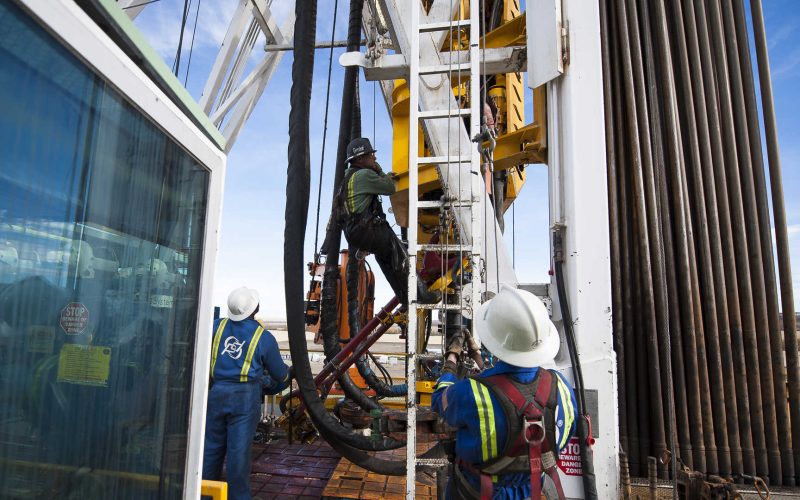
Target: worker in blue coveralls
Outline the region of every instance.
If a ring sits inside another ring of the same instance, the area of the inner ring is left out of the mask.
[[[203,465],[203,479],[220,480],[223,462],[227,455],[228,498],[232,500],[250,500],[250,492],[251,446],[261,415],[261,405],[264,394],[277,394],[288,386],[290,378],[290,369],[282,360],[278,345],[273,335],[253,318],[259,309],[259,294],[254,290],[242,287],[231,292],[228,298],[229,317],[215,320],[210,372],[211,382],[208,399]]]
[[[543,486],[548,497],[564,497],[556,465],[559,452],[565,447],[575,430],[576,402],[572,388],[560,373],[538,367],[543,364],[552,363],[559,348],[559,336],[543,303],[532,293],[506,286],[493,298],[480,306],[475,316],[474,327],[484,347],[500,360],[494,366],[475,377],[459,380],[457,362],[463,349],[463,336],[456,335],[447,348],[446,362],[432,397],[433,408],[448,424],[456,429],[455,455],[446,498],[485,499],[507,499],[540,498]],[[551,479],[545,484],[545,475]]]

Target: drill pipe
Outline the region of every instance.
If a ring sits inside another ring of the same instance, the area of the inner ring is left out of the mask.
[[[638,24],[631,0],[618,0],[620,15],[618,19],[622,40],[625,92],[629,134],[632,152],[633,182],[633,199],[638,229],[638,239],[641,286],[644,307],[643,324],[647,333],[646,345],[649,375],[652,429],[651,430],[656,454],[660,455],[666,448],[665,438],[662,383],[658,349],[658,330],[656,310],[656,291],[652,271],[652,259],[656,252],[652,252],[647,229],[657,227],[657,215],[652,208],[654,196],[647,196],[654,193],[652,178],[652,168],[649,162],[649,138],[646,106],[644,102],[644,80],[639,39]]]
[[[784,351],[781,330],[769,213],[760,131],[750,51],[743,2],[736,0],[731,7],[726,1],[725,19],[726,25],[726,35],[731,43],[736,42],[734,48],[738,48],[739,64],[741,71],[741,83],[743,88],[747,127],[750,143],[752,172],[754,184],[762,259],[762,264],[769,325],[769,331],[778,435],[782,437],[790,434],[790,420],[787,406],[786,373],[784,366]],[[791,486],[795,485],[795,471],[792,446],[788,439],[780,439],[780,450],[784,485]]]
[[[789,396],[792,430],[792,441],[795,472],[800,471],[800,357],[796,332],[796,324],[787,228],[778,140],[767,47],[761,0],[750,0],[759,75],[762,106],[764,117],[765,131],[770,177],[770,183],[776,239],[781,290],[781,302],[783,310],[783,327],[788,374]],[[737,2],[736,8],[741,9]]]
[[[611,81],[610,46],[612,42],[608,24],[608,0],[601,0],[599,4],[600,10],[604,103],[607,173],[609,218],[612,297],[613,342],[617,358],[617,372],[618,380],[627,380],[626,371],[623,329],[622,298],[622,276],[619,237],[619,219],[616,140],[614,128],[614,98]],[[628,436],[626,384],[618,384],[618,398],[620,426],[619,430],[622,449],[628,450]]]
[[[652,138],[652,159],[653,179],[655,191],[654,196],[655,208],[658,214],[657,235],[659,239],[660,268],[656,270],[663,285],[665,309],[661,312],[660,323],[666,327],[666,332],[660,332],[659,344],[662,366],[662,373],[666,386],[665,398],[666,408],[665,419],[669,440],[669,447],[673,461],[670,468],[677,471],[677,461],[680,451],[677,440],[676,425],[675,392],[673,377],[671,334],[671,319],[674,315],[674,308],[669,307],[669,295],[666,259],[667,254],[666,247],[672,240],[665,235],[669,230],[669,217],[666,196],[662,198],[662,192],[666,195],[666,189],[664,145],[664,133],[660,101],[664,81],[674,87],[672,76],[669,72],[665,74],[666,78],[660,81],[656,76],[656,67],[654,53],[649,2],[641,2],[641,23],[644,42],[644,52],[646,64],[646,84],[650,123],[650,134]],[[675,110],[667,109],[668,114]]]
[[[634,321],[633,326],[634,338],[637,351],[636,359],[637,363],[637,377],[639,381],[637,395],[639,420],[639,451],[638,462],[634,463],[634,469],[637,475],[646,474],[646,461],[650,453],[653,433],[652,428],[651,410],[652,406],[644,403],[653,399],[652,393],[653,381],[649,375],[648,338],[642,332],[639,326],[645,323],[644,302],[645,289],[642,284],[643,279],[641,266],[642,254],[639,243],[638,228],[640,224],[638,214],[631,209],[631,236],[630,241],[634,258],[632,268],[634,275]],[[635,199],[632,189],[633,182],[631,178],[629,183],[631,187],[630,198]]]
[[[719,343],[720,363],[723,391],[719,393],[724,396],[736,394],[737,372],[733,363],[724,260],[727,256],[723,253],[720,234],[720,218],[715,187],[712,156],[708,128],[708,120],[700,61],[698,36],[695,24],[684,27],[681,4],[674,2],[677,47],[683,64],[676,65],[681,76],[682,94],[690,138],[692,161],[696,175],[696,190],[702,183],[703,191],[699,193],[706,211],[709,249],[706,280],[712,278],[715,295],[714,311],[709,311],[707,317],[716,315],[718,337],[711,341]],[[717,426],[718,433],[725,431],[730,440],[731,458],[731,473],[739,475],[745,470],[740,434],[739,409],[736,398],[725,397],[726,415],[726,426]],[[754,461],[751,444],[749,463],[754,474]],[[745,425],[748,436],[750,427],[748,414]]]
[[[786,401],[785,391],[775,386],[785,386],[785,379],[782,375],[783,356],[780,337],[775,340],[770,327],[775,326],[775,335],[779,336],[777,305],[774,318],[770,316],[767,303],[768,292],[764,274],[764,257],[762,251],[762,234],[765,229],[769,235],[769,227],[761,229],[759,218],[759,205],[753,170],[755,166],[752,162],[752,147],[747,131],[757,126],[757,122],[748,124],[741,69],[739,62],[732,6],[728,0],[721,10],[728,58],[735,125],[736,137],[738,145],[740,175],[746,219],[746,226],[756,318],[760,354],[767,359],[762,366],[762,391],[766,391],[762,397],[765,407],[765,430],[771,463],[777,461],[780,465],[781,476],[773,479],[779,485],[788,472],[793,476],[793,471],[783,471],[784,464],[788,462],[789,466],[793,467],[787,440],[779,440],[779,436],[789,435],[788,413],[784,404],[777,405],[778,394],[783,394],[782,401]],[[763,210],[769,210],[765,198]]]
[[[716,309],[717,297],[714,286],[713,269],[704,186],[702,178],[696,122],[691,103],[691,86],[684,70],[681,74],[681,87],[682,95],[689,98],[689,105],[685,106],[683,134],[677,122],[670,139],[675,142],[673,151],[679,155],[674,165],[682,167],[686,173],[686,182],[690,189],[688,198],[690,211],[694,225],[693,229],[696,236],[696,250],[700,257],[700,261],[697,266],[700,282],[699,290],[701,301],[697,305],[702,308],[704,321],[705,343],[708,356],[706,360],[699,360],[706,363],[710,387],[715,387],[720,389],[709,394],[715,419],[715,440],[717,444],[719,471],[722,476],[729,477],[731,473],[731,459],[727,431],[724,425],[717,424],[727,422],[727,414],[730,408],[726,401],[719,341],[719,328]],[[662,67],[662,77],[667,77],[669,88],[667,110],[677,106],[676,101],[675,78],[668,58],[670,54],[666,30],[660,30],[663,50],[659,55]],[[680,40],[673,55],[676,59],[674,67],[685,69],[688,65],[688,58],[684,40]],[[686,149],[681,142],[682,137],[686,137]]]
[[[699,411],[699,394],[695,394],[697,402],[690,421],[686,387],[686,377],[684,364],[683,343],[681,336],[681,319],[679,305],[681,297],[676,274],[676,263],[675,237],[673,233],[673,220],[670,210],[670,192],[676,193],[676,215],[682,218],[685,206],[681,190],[671,190],[663,169],[677,171],[681,160],[680,126],[673,68],[671,64],[669,36],[667,30],[667,17],[663,2],[659,1],[655,3],[653,23],[658,53],[656,57],[659,61],[663,84],[662,90],[665,114],[663,123],[665,128],[661,133],[659,140],[666,138],[666,150],[662,149],[659,159],[662,169],[660,173],[660,195],[662,206],[663,226],[667,264],[666,268],[670,305],[670,325],[672,326],[673,360],[675,378],[676,422],[677,428],[685,430],[678,434],[682,449],[681,458],[688,467],[692,468],[694,448],[693,444],[699,446],[702,442],[702,422]]]
[[[641,406],[637,395],[639,379],[637,375],[636,352],[636,344],[633,331],[634,289],[631,285],[634,281],[632,266],[632,255],[630,245],[630,212],[628,202],[628,189],[626,166],[628,165],[626,144],[624,134],[614,133],[616,191],[617,195],[617,219],[616,234],[612,233],[612,238],[618,238],[620,265],[620,288],[622,308],[619,314],[621,321],[619,333],[626,356],[618,363],[625,366],[626,379],[625,390],[619,394],[620,401],[625,397],[625,405],[620,407],[626,409],[627,433],[624,437],[623,448],[632,459],[635,464],[639,464],[639,422],[638,407]],[[613,107],[610,114],[606,111],[606,120],[612,120],[611,125],[613,131],[624,130],[624,115],[622,99],[621,64],[610,64],[610,60],[619,61],[619,38],[615,23],[616,15],[615,4],[604,0],[606,19],[604,27],[604,39],[609,48],[606,56],[609,61],[609,67],[604,70],[612,84],[611,94]]]
[[[726,283],[726,294],[734,365],[741,368],[736,371],[736,396],[743,453],[744,471],[752,475],[757,471],[767,471],[763,427],[763,419],[756,421],[751,420],[756,411],[760,413],[760,383],[757,370],[745,370],[749,358],[746,354],[739,291],[731,211],[727,186],[727,177],[713,60],[712,50],[702,2],[697,2],[697,17],[691,3],[684,11],[684,19],[690,42],[696,35],[698,42],[691,57],[695,69],[702,71],[702,81],[696,72],[693,79],[694,84],[703,83],[702,91],[695,92],[695,97],[705,96],[705,107],[698,108],[698,116],[708,117],[707,139],[704,135],[700,145],[711,144],[713,172],[720,222],[721,243],[723,250],[723,264]],[[700,60],[699,69],[694,59],[699,51]],[[757,410],[751,409],[751,402],[757,406]]]
[[[770,391],[764,390],[766,379],[759,367],[770,361],[768,354],[759,350],[749,256],[746,237],[741,231],[734,231],[734,250],[738,279],[740,306],[742,317],[744,344],[747,361],[748,379],[748,386],[751,396],[760,395],[761,399],[760,404],[751,404],[750,408],[755,447],[757,472],[759,476],[777,480],[780,476],[780,458],[776,461],[770,456],[767,447],[771,439],[767,439],[768,427],[774,424],[774,400],[770,411],[768,402],[763,399]],[[727,177],[731,213],[732,228],[746,228],[746,220],[741,183],[738,170],[737,141],[734,124],[729,76],[718,3],[712,0],[709,4],[710,10],[708,19],[706,19],[704,2],[696,2],[698,25],[702,31],[710,28],[712,45],[714,53],[713,66],[716,70],[718,98],[725,156],[724,166],[728,166]]]

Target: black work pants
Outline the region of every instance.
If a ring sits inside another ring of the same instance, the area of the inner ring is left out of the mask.
[[[395,294],[402,304],[407,306],[408,300],[408,256],[405,248],[386,220],[376,217],[364,217],[353,218],[345,225],[344,232],[351,249],[372,253]]]

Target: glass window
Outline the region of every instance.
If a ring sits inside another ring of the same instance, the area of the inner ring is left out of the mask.
[[[128,499],[182,497],[200,276],[209,172],[126,99],[12,2],[0,2],[0,251],[0,498]]]

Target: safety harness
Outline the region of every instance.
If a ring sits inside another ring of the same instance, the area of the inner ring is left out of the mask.
[[[482,500],[491,500],[493,492],[492,476],[530,471],[531,499],[541,499],[541,472],[546,473],[552,480],[560,500],[565,498],[557,469],[557,454],[555,414],[558,402],[557,376],[549,370],[540,369],[532,382],[526,384],[520,383],[506,375],[496,375],[475,380],[489,388],[503,407],[507,423],[507,437],[503,450],[494,460],[476,466],[459,459],[455,468],[455,487],[464,498],[478,498]],[[480,491],[476,491],[467,481],[461,472],[460,467],[478,475],[480,479]]]
[[[378,196],[374,194],[371,203],[362,213],[351,213],[348,207],[348,198],[350,195],[350,182],[352,178],[360,169],[356,168],[349,168],[343,179],[336,196],[336,220],[340,227],[345,230],[356,225],[368,224],[374,222],[380,222],[385,220],[385,216]]]

